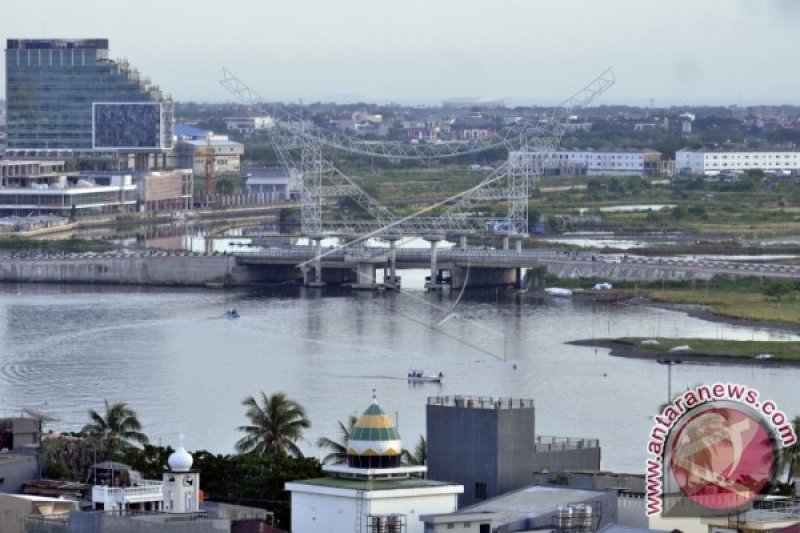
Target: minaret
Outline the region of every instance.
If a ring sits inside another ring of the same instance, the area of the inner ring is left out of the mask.
[[[199,492],[200,478],[199,471],[191,469],[193,462],[192,456],[184,449],[181,437],[181,447],[168,457],[168,468],[163,475],[164,505],[164,512],[177,514],[194,513],[199,512]]]
[[[379,469],[396,468],[401,467],[402,443],[394,422],[380,407],[373,394],[373,402],[357,421],[349,434],[347,445],[347,451],[348,467],[362,469]]]

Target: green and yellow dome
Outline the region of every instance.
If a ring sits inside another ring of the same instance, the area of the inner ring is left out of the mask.
[[[348,435],[348,465],[355,468],[394,468],[400,466],[400,460],[403,449],[400,437],[394,422],[375,402],[361,415]]]

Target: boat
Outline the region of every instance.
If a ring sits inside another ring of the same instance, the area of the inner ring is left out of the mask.
[[[422,370],[413,369],[408,372],[407,377],[408,381],[411,382],[423,383],[425,382],[436,383],[440,383],[445,375],[441,371],[437,374],[427,374]]]
[[[233,318],[231,319],[239,318],[240,316],[236,309],[234,309],[226,311],[226,314],[227,318]]]
[[[550,296],[563,297],[569,297],[573,295],[573,291],[569,289],[556,287],[546,288],[544,290],[546,294]]]

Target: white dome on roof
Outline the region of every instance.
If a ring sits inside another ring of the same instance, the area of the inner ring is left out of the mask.
[[[187,471],[191,469],[193,462],[192,456],[181,446],[178,450],[171,454],[168,459],[168,464],[171,471]]]

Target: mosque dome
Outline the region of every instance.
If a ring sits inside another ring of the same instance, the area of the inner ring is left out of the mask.
[[[349,434],[347,445],[348,465],[355,468],[394,468],[400,466],[400,460],[403,449],[401,440],[395,424],[389,416],[385,413],[375,401],[359,418]]]
[[[192,456],[181,446],[181,447],[170,455],[168,459],[168,463],[170,470],[178,472],[183,471],[187,471],[191,469],[193,462]]]

